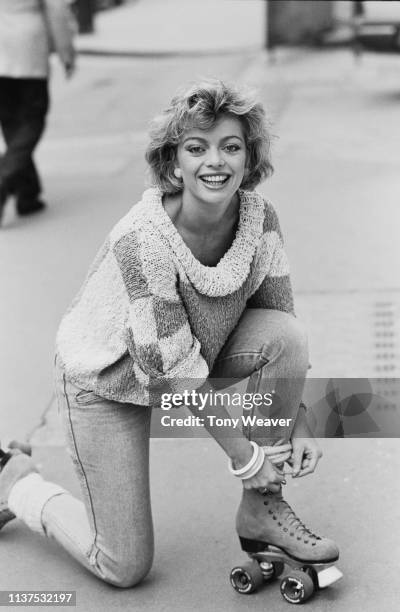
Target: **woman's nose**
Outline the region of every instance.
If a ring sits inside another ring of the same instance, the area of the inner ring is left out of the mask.
[[[206,165],[209,166],[222,166],[225,162],[223,158],[222,152],[217,148],[210,148],[208,152],[208,155],[206,161]]]

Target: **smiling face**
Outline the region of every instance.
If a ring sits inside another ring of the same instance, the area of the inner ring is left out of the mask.
[[[228,205],[239,188],[245,172],[247,156],[245,138],[242,126],[239,120],[234,117],[226,115],[221,117],[209,130],[197,128],[192,128],[185,133],[177,149],[176,168],[179,168],[183,182],[183,199],[190,199],[193,203],[220,204]]]

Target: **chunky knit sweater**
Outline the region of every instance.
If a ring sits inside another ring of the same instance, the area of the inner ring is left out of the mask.
[[[112,230],[93,263],[81,290],[61,322],[57,337],[57,353],[68,378],[79,386],[109,399],[145,405],[152,404],[152,386],[179,392],[181,381],[190,379],[194,388],[201,386],[211,371],[216,358],[246,307],[271,308],[293,313],[293,304],[287,259],[285,255],[277,216],[272,206],[256,192],[240,191],[240,212],[238,228],[233,243],[215,267],[205,266],[196,259],[181,237],[163,206],[161,190],[152,188],[145,191],[142,198]]]

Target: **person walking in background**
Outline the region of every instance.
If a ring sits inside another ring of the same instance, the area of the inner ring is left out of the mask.
[[[49,105],[48,83],[49,75],[49,57],[53,50],[57,53],[68,77],[72,75],[75,65],[75,57],[73,45],[74,24],[67,0],[0,0],[0,123],[6,147],[5,153],[0,159],[0,224],[6,202],[11,195],[15,195],[17,215],[28,215],[42,210],[46,204],[40,199],[42,189],[40,179],[32,157],[35,148],[43,132]]]

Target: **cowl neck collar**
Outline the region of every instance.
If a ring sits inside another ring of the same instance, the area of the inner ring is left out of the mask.
[[[162,204],[162,191],[158,188],[150,188],[145,191],[142,198],[142,202],[151,214],[151,220],[168,242],[184,269],[191,282],[200,293],[213,297],[224,296],[238,290],[243,284],[248,276],[253,258],[263,231],[264,213],[265,207],[263,199],[257,192],[239,190],[239,222],[235,237],[231,245],[216,266],[208,266],[201,263],[193,254],[179,233]]]

